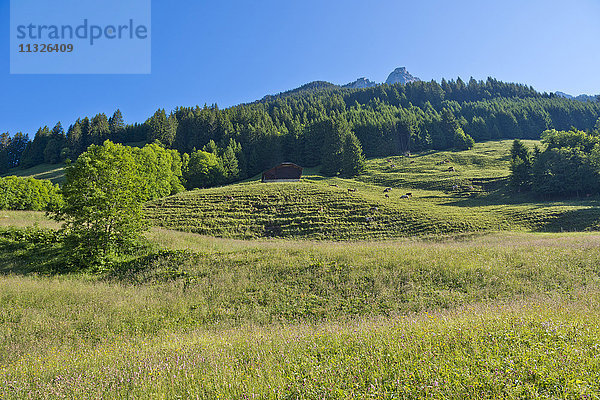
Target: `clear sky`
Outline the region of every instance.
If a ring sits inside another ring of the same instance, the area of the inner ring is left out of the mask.
[[[506,81],[525,83],[541,91],[562,91],[572,94],[600,94],[600,0],[454,0],[375,0],[371,2],[348,0],[333,1],[315,0],[258,0],[254,1],[152,0],[152,73],[148,75],[9,75],[9,0],[0,0],[0,61],[0,131],[34,133],[39,126],[53,126],[59,119],[66,128],[77,118],[103,112],[110,116],[117,107],[121,109],[127,123],[142,122],[157,109],[218,103],[220,108],[251,101],[317,80],[343,84],[363,76],[381,83],[394,68],[404,65],[414,75],[424,80],[447,78],[484,79],[490,76]]]

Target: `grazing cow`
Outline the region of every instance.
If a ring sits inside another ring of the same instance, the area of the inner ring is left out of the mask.
[[[388,195],[387,193],[383,195],[387,198],[389,198],[389,194]]]
[[[395,169],[396,165],[392,163],[391,166],[392,167],[394,167]]]
[[[411,164],[415,163],[415,161],[410,161],[410,165]]]
[[[336,184],[329,184],[329,186],[334,187],[340,187]]]
[[[412,192],[409,192],[405,194],[407,195],[405,196],[412,197]]]
[[[409,199],[409,196],[407,195],[403,195],[399,198],[402,199]]]
[[[349,188],[347,189],[349,193],[351,192],[355,192],[358,190],[354,188]]]
[[[230,201],[233,201],[234,199],[234,197],[230,195],[227,195],[227,199]]]
[[[455,168],[454,167],[450,167],[446,170],[449,172],[455,172]]]
[[[383,192],[386,193],[391,191],[393,189],[390,187],[386,188],[385,188]]]

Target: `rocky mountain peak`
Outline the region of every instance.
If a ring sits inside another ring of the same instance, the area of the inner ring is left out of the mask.
[[[377,83],[372,81],[371,81],[365,77],[360,77],[362,78],[358,78],[355,82],[349,83],[342,86],[345,88],[359,89],[372,87],[377,85]]]
[[[388,84],[397,84],[395,83],[407,84],[405,83],[420,81],[420,79],[411,75],[407,70],[406,67],[399,67],[394,70],[388,77],[385,83]]]

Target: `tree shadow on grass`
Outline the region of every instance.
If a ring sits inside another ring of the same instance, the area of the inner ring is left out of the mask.
[[[557,217],[542,225],[535,231],[539,232],[567,232],[590,231],[595,231],[600,230],[600,208],[596,207],[588,208],[566,211]]]
[[[65,251],[62,240],[46,231],[33,231],[14,229],[10,229],[0,233],[0,275],[28,275],[49,276],[82,272],[94,274],[99,278],[117,282],[138,284],[148,282],[163,282],[182,279],[190,279],[186,267],[199,263],[200,255],[191,252],[172,250],[157,250],[148,244],[142,243],[132,249],[130,254],[113,255],[96,264],[83,265],[77,266]]]
[[[66,261],[60,244],[54,243],[33,243],[0,239],[0,274],[5,275],[13,274],[22,275],[34,274],[51,275],[68,272],[68,264]]]
[[[536,196],[530,193],[515,193],[506,188],[503,188],[492,191],[475,193],[456,194],[454,200],[440,204],[440,205],[463,207],[486,206],[511,205],[521,205],[539,209],[560,206],[583,207],[599,207],[600,203],[597,198],[556,198],[544,199]]]

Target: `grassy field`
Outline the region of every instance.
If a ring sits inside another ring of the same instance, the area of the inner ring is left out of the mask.
[[[324,178],[309,169],[300,183],[266,184],[250,181],[224,187],[187,192],[148,204],[145,211],[154,226],[146,235],[154,250],[123,259],[92,272],[73,270],[67,264],[53,230],[59,226],[39,212],[0,212],[0,399],[366,399],[470,399],[600,399],[600,244],[598,199],[544,202],[521,195],[511,195],[506,186],[509,142],[478,143],[474,150],[368,160],[369,170],[357,179]],[[400,199],[408,191],[413,198]],[[385,187],[393,188],[385,198]]]
[[[550,232],[596,230],[600,225],[600,201],[596,198],[554,201],[546,201],[512,193],[508,187],[510,141],[479,143],[472,150],[461,152],[435,152],[408,157],[369,160],[366,173],[355,179],[324,178],[308,171],[301,182],[268,184],[252,181],[216,188],[191,191],[147,204],[146,211],[153,225],[214,236],[245,239],[271,237],[340,240],[357,240],[492,231],[521,231]],[[386,198],[383,190],[387,187],[393,188]],[[410,199],[401,198],[405,193],[413,193]],[[447,171],[452,166],[456,171]]]
[[[27,211],[22,211],[0,210],[0,227],[33,227],[59,229],[60,224],[46,217],[45,212]]]
[[[143,262],[100,274],[57,274],[31,264],[33,255],[51,257],[50,249],[0,238],[3,270],[0,279],[0,398],[271,398],[275,399],[362,398],[597,398],[600,391],[600,268],[600,235],[505,233],[419,240],[344,242],[270,240],[245,241],[214,238],[156,228],[149,233],[150,241],[172,251]]]

